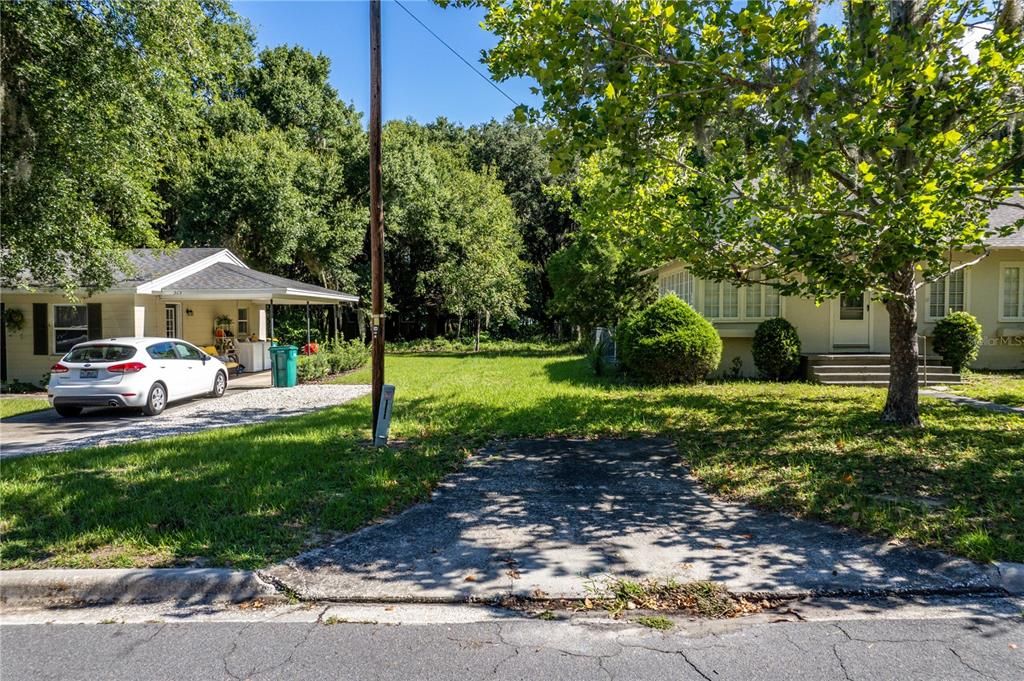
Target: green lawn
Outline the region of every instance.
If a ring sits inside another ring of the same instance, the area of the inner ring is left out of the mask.
[[[538,352],[515,355],[390,355],[386,380],[398,385],[392,432],[401,445],[378,454],[356,443],[368,436],[368,399],[319,413],[267,424],[123,446],[5,462],[0,473],[4,567],[162,565],[203,564],[254,567],[286,557],[334,532],[346,531],[421,498],[472,449],[495,437],[559,434],[596,435],[666,434],[678,440],[681,453],[704,483],[724,495],[982,559],[1024,560],[1024,419],[925,399],[922,430],[908,433],[877,422],[885,392],[870,389],[750,382],[644,389],[592,377],[582,358]],[[370,371],[364,369],[342,378],[346,382],[367,382]]]
[[[950,387],[949,391],[979,399],[1016,407],[1024,407],[1024,371],[972,371],[964,374],[964,383]]]
[[[22,397],[16,398],[6,398],[0,399],[0,419],[6,419],[21,414],[43,410],[51,408],[46,398]]]

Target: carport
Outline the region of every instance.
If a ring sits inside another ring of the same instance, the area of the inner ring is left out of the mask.
[[[276,305],[305,306],[306,342],[311,341],[310,314],[312,305],[332,307],[333,329],[340,329],[340,309],[342,305],[353,305],[359,301],[358,296],[262,272],[228,262],[219,262],[162,287],[159,293],[163,305],[176,305],[183,310],[182,336],[198,345],[214,345],[221,355],[237,352],[241,363],[251,371],[269,368],[268,353],[271,341],[275,337],[274,312]],[[255,310],[255,318],[249,318],[249,309]],[[212,344],[204,333],[213,333]]]

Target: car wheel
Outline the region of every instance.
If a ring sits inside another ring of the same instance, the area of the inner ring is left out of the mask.
[[[214,398],[219,398],[223,396],[226,390],[227,382],[226,376],[222,371],[218,371],[215,378],[213,389],[209,395]]]
[[[79,416],[82,411],[82,407],[59,405],[54,407],[56,412],[63,417],[72,417]]]
[[[154,383],[149,392],[148,399],[142,411],[148,416],[154,416],[160,414],[166,406],[167,402],[167,395],[165,386],[161,383]]]

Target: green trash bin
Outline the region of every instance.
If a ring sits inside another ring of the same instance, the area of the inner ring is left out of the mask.
[[[297,385],[297,367],[298,347],[291,345],[270,347],[272,370],[273,387],[293,387]]]

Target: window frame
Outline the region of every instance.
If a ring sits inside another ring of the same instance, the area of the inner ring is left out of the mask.
[[[52,324],[50,326],[49,339],[51,343],[51,355],[56,355],[63,356],[69,353],[75,344],[89,340],[88,324],[89,320],[88,309],[87,305],[83,304],[76,305],[67,303],[55,303],[51,305]],[[77,311],[80,310],[84,312],[85,320],[83,325],[67,326],[58,326],[58,308],[70,308]],[[59,349],[57,343],[57,331],[81,330],[84,331],[85,341],[79,341],[64,350]]]
[[[670,269],[659,273],[657,283],[660,297],[673,293],[685,300],[669,283],[672,277],[681,276],[689,276],[691,282],[693,301],[687,301],[703,316],[714,323],[758,323],[784,314],[785,296],[778,295],[777,315],[766,316],[764,311],[768,308],[767,291],[771,287],[766,284],[756,283],[748,285],[737,285],[727,281],[719,282],[698,278],[686,267]],[[736,316],[722,317],[728,295],[726,287],[732,287],[736,292]],[[752,294],[758,296],[760,316],[747,316],[748,297]],[[718,313],[713,316],[708,313],[709,291],[713,288],[718,291],[717,300]]]
[[[969,312],[970,267],[966,267],[944,275],[937,279],[927,282],[925,289],[924,303],[925,321],[933,322],[942,319],[950,313],[950,288],[948,284],[948,277],[962,273],[963,281],[963,302],[962,311]],[[943,282],[943,314],[935,317],[932,313],[933,294],[932,289],[933,285],[941,281]]]
[[[1007,261],[999,263],[998,280],[998,320],[1001,322],[1024,322],[1024,261]],[[1006,292],[1005,287],[1004,269],[1008,269],[1013,268],[1018,269],[1020,273],[1018,279],[1018,315],[1013,317],[1004,315],[1004,300]]]
[[[249,322],[248,315],[249,309],[246,307],[240,307],[236,309],[237,315],[237,326],[236,333],[239,338],[249,335]]]

